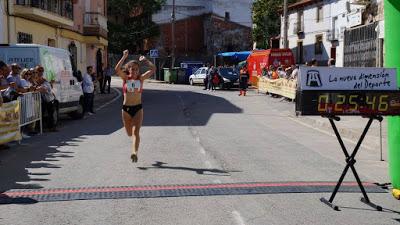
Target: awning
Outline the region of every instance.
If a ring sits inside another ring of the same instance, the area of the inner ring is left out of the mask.
[[[248,56],[253,52],[249,51],[243,51],[241,52],[229,52],[219,53],[218,56],[227,57],[231,57],[240,61],[246,60]]]

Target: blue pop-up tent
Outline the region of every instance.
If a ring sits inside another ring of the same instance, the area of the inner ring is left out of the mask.
[[[243,51],[239,52],[227,52],[219,53],[218,56],[227,57],[229,57],[236,61],[243,61],[247,59],[247,58],[251,53],[251,51]]]

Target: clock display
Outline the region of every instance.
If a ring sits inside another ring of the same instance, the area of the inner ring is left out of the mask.
[[[370,91],[366,92],[360,91],[303,91],[297,93],[297,98],[296,111],[303,115],[400,115],[400,91]]]

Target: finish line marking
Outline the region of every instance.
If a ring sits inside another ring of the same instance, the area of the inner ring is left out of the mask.
[[[180,197],[191,196],[205,196],[228,195],[242,195],[265,194],[298,193],[328,193],[332,191],[336,184],[335,182],[280,182],[278,183],[245,183],[223,184],[176,185],[150,186],[114,187],[69,188],[63,189],[16,190],[8,191],[0,194],[0,204],[26,203],[39,202],[65,201],[82,200],[107,199],[142,198]],[[356,193],[360,191],[356,182],[344,182],[340,190],[342,192]],[[372,183],[364,183],[367,192],[374,193],[386,193],[387,191]]]

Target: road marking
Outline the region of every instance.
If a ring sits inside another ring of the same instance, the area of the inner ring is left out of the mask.
[[[232,214],[235,220],[238,225],[245,225],[244,219],[243,218],[239,212],[235,210],[235,211],[232,212]]]
[[[332,137],[336,137],[335,135],[327,131],[320,129],[308,124],[293,118],[289,117],[287,118],[297,123],[309,128],[313,129],[317,131],[325,134]],[[355,144],[357,144],[358,143],[350,139],[343,137],[342,138],[343,140],[350,143]],[[369,150],[374,150],[376,149],[367,146],[363,144],[362,143],[362,147]]]
[[[204,155],[206,154],[206,152],[204,148],[202,147],[200,147],[200,153]]]
[[[121,91],[120,91],[116,88],[112,87],[113,90],[117,92],[118,95],[116,95],[118,96],[108,102],[97,108],[96,107],[96,111],[98,111],[111,104],[118,100],[122,95]]]
[[[222,182],[218,179],[216,179],[212,181],[216,184],[222,184]]]

